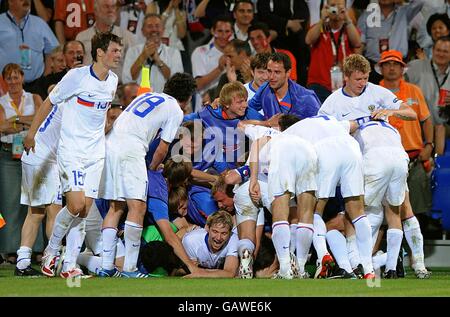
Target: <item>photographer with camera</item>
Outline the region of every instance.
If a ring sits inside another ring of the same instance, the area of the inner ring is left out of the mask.
[[[48,95],[48,88],[53,85],[58,83],[67,72],[69,70],[73,68],[80,67],[84,65],[85,48],[82,42],[76,40],[65,42],[63,49],[63,55],[65,60],[66,68],[61,71],[49,74],[38,79],[31,88],[30,91],[34,93],[39,94],[44,101]]]
[[[311,27],[306,35],[305,42],[311,46],[311,57],[307,85],[310,89],[314,90],[322,103],[335,90],[343,86],[342,62],[346,56],[356,52],[354,51],[361,46],[361,41],[359,33],[349,16],[345,6],[345,0],[330,0],[323,7],[321,11],[321,18],[316,24]]]

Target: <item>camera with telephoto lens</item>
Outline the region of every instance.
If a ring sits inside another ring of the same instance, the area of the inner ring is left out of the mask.
[[[331,14],[338,14],[338,8],[335,6],[331,6],[328,8],[328,12]]]

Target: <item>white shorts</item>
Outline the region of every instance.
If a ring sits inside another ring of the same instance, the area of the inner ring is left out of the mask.
[[[86,247],[90,249],[94,255],[102,255],[102,231],[101,233],[103,219],[94,201],[86,219],[86,228],[85,226],[86,237],[85,239]],[[116,258],[123,257],[125,254],[125,250],[124,245],[121,239],[119,237],[117,244],[116,254]]]
[[[83,191],[86,197],[97,198],[98,194],[99,186],[104,164],[104,158],[93,160],[84,159],[73,157],[58,156],[58,166],[62,190],[64,193],[72,191]]]
[[[250,181],[247,181],[234,190],[235,195],[234,197],[234,201],[236,220],[237,225],[245,221],[249,220],[256,221],[258,226],[260,224],[262,216],[262,225],[264,223],[264,212],[262,206],[255,206],[250,197],[249,192],[249,187]],[[263,205],[270,210],[270,203],[268,200],[268,184],[262,181],[259,181],[260,189],[262,200]]]
[[[33,207],[43,207],[46,205],[53,204],[62,205],[62,196],[60,190],[60,183],[57,164],[52,162],[48,162],[38,165],[32,165],[22,162],[21,199],[19,203]]]
[[[343,138],[344,137],[329,138],[314,145],[318,158],[318,172],[317,183],[318,189],[316,193],[317,198],[324,198],[335,197],[336,186],[340,185],[343,198],[359,196],[364,194],[364,183],[362,161],[362,155],[358,143],[351,136]]]
[[[317,169],[317,155],[313,147],[309,142],[305,141],[298,137],[291,135],[281,135],[274,136],[271,141],[270,158],[268,178],[268,199],[270,203],[277,197],[289,192],[293,197],[307,191],[317,191],[316,179]]]
[[[400,206],[403,202],[405,198],[405,193],[407,189],[408,163],[409,159],[405,151],[394,147],[377,147],[365,153],[363,160],[364,167],[365,193],[364,198],[366,206],[380,206],[385,199],[391,206]]]
[[[102,177],[102,183],[100,191],[100,197],[105,199],[123,201],[126,199],[136,199],[146,202],[147,198],[147,189],[148,183],[146,163],[144,156],[130,156],[127,152],[123,151],[116,152],[111,150],[112,151],[107,151],[104,171]]]

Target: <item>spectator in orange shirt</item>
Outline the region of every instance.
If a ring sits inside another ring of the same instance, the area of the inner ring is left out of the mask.
[[[418,120],[412,121],[404,121],[391,116],[388,121],[399,131],[403,145],[410,158],[408,182],[408,186],[410,194],[406,193],[405,200],[401,208],[401,217],[405,236],[412,251],[412,266],[415,271],[417,278],[429,278],[429,274],[424,265],[423,238],[419,224],[415,214],[423,213],[429,211],[431,207],[431,193],[429,180],[424,167],[424,162],[428,162],[432,154],[434,148],[433,139],[433,125],[429,110],[421,90],[418,86],[406,82],[403,78],[406,64],[403,62],[402,53],[395,50],[389,50],[382,53],[381,58],[376,69],[383,77],[380,85],[390,90],[400,99],[409,105],[417,114]],[[423,140],[422,135],[423,133],[425,140]]]

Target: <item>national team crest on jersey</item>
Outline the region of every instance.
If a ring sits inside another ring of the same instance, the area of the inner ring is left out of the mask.
[[[376,107],[375,105],[369,105],[368,108],[368,110],[372,112],[373,111],[377,108]]]

